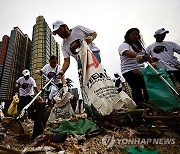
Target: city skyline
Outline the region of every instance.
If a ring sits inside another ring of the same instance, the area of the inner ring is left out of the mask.
[[[179,36],[180,30],[179,14],[180,2],[179,0],[174,0],[170,1],[166,0],[127,0],[126,1],[122,0],[93,0],[89,1],[85,0],[78,0],[74,1],[70,0],[65,1],[59,0],[47,1],[49,0],[37,0],[39,1],[31,0],[32,1],[16,0],[13,1],[7,0],[1,2],[0,11],[0,18],[1,22],[0,33],[0,39],[5,34],[9,33],[13,26],[18,26],[26,34],[31,38],[32,36],[32,26],[35,24],[36,16],[43,15],[52,31],[52,23],[56,20],[62,20],[71,28],[77,25],[81,25],[94,30],[97,32],[97,37],[94,41],[101,52],[102,64],[111,78],[112,78],[114,72],[120,72],[120,60],[118,52],[118,47],[124,40],[124,35],[129,28],[136,27],[140,30],[142,36],[146,47],[156,41],[153,35],[156,30],[160,28],[166,28],[170,33],[166,36],[165,40],[175,42],[180,44],[180,40]],[[69,68],[65,75],[74,81],[74,86],[78,88],[79,84],[76,61],[71,57],[71,63]],[[55,35],[55,40],[61,45],[62,39]],[[63,63],[63,58],[61,55],[61,60]]]
[[[1,72],[0,73],[0,99],[10,100],[11,102],[13,94],[16,92],[15,83],[18,78],[22,76],[22,71],[25,69],[29,69],[31,72],[31,76],[35,79],[38,89],[42,88],[46,81],[44,78],[36,74],[36,70],[40,69],[49,62],[49,59],[51,55],[55,55],[60,58],[60,52],[59,45],[55,40],[51,30],[45,20],[43,16],[38,16],[36,19],[36,24],[32,27],[33,31],[33,36],[31,41],[28,35],[23,33],[19,27],[14,27],[9,36],[4,35],[3,40],[1,44],[1,56],[3,56],[4,57],[0,59],[1,60],[0,67]]]

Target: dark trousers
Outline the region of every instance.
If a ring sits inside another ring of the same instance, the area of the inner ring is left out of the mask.
[[[28,104],[29,104],[32,99],[32,97],[30,96],[20,96],[19,99],[20,99],[18,105],[17,110],[18,108],[18,112],[20,115],[20,113],[24,107]],[[27,110],[28,114],[28,118],[31,119],[33,118],[34,107],[33,103]]]
[[[168,73],[170,78],[173,82],[178,81],[179,84],[180,82],[180,71],[170,71],[166,72]]]
[[[46,124],[48,120],[52,107],[53,106],[46,106],[46,104],[44,103],[40,103],[36,102],[35,105],[35,111],[34,116],[35,116],[34,120],[34,124],[32,137],[33,141],[35,138],[43,133],[46,126]]]
[[[123,74],[124,79],[125,78],[132,90],[132,95],[133,99],[137,105],[142,102],[147,101],[148,103],[149,99],[149,96],[147,92],[144,80],[143,75],[135,73],[131,71],[128,72]]]
[[[180,71],[169,71],[167,72],[170,78],[176,87],[179,93],[180,93]]]

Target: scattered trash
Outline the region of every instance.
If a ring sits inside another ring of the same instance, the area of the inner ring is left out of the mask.
[[[52,130],[53,133],[62,133],[77,134],[81,135],[87,133],[87,132],[91,132],[95,130],[99,129],[97,125],[92,121],[87,119],[81,119],[75,122],[70,122],[66,120],[62,121],[61,126],[60,124],[59,128],[55,129]]]
[[[133,154],[158,154],[158,151],[156,150],[149,150],[139,147],[129,147],[124,149],[126,150],[126,151]]]
[[[18,113],[17,109],[17,105],[19,102],[18,94],[16,93],[14,97],[13,95],[13,100],[10,105],[8,109],[8,113],[7,111],[8,115],[17,115]]]

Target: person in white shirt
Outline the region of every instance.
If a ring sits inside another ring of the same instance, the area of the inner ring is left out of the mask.
[[[64,74],[68,68],[70,64],[70,56],[72,56],[77,59],[75,50],[79,45],[79,44],[78,40],[83,39],[85,39],[90,49],[95,56],[99,63],[101,63],[100,51],[95,45],[92,41],[96,38],[97,34],[94,30],[91,30],[82,26],[75,26],[74,28],[70,29],[69,30],[68,26],[61,21],[55,21],[53,24],[53,33],[54,35],[58,34],[63,40],[62,46],[62,50],[64,58],[64,62],[62,67],[61,74]]]
[[[52,83],[51,85],[50,92],[48,98],[49,98],[49,102],[47,103],[51,103],[52,98],[56,95],[57,95],[59,90],[62,88],[63,88],[64,92],[67,92],[68,90],[68,88],[66,84],[66,80],[65,80],[64,76],[59,77],[57,76],[56,78],[55,76],[60,72],[61,68],[59,64],[57,64],[58,62],[58,58],[56,56],[52,55],[49,60],[49,64],[47,64],[41,69],[36,71],[36,73],[38,73],[40,75],[44,74],[46,76],[50,79],[52,78],[55,77],[54,80],[51,81],[56,85],[55,87]]]
[[[149,96],[147,92],[143,76],[140,71],[140,70],[144,68],[144,66],[143,62],[148,61],[153,65],[154,62],[153,61],[149,55],[147,55],[143,47],[142,39],[141,38],[139,29],[135,28],[131,28],[126,32],[125,37],[124,35],[125,40],[119,47],[118,51],[120,56],[121,64],[121,72],[123,76],[128,83],[132,90],[132,95],[133,99],[137,105],[143,102],[148,102],[149,100]]]
[[[35,80],[31,77],[30,76],[30,71],[28,69],[24,69],[26,70],[23,70],[22,75],[24,75],[17,80],[16,81],[16,88],[20,89],[19,90],[19,100],[20,98],[18,105],[18,113],[20,113],[23,108],[32,100],[34,95],[34,91],[35,91],[37,95],[38,91],[38,88],[37,88]],[[34,109],[33,103],[28,109],[28,118],[31,119],[33,118],[33,107]]]
[[[177,44],[173,42],[169,41],[164,41],[164,40],[166,36],[169,32],[170,31],[163,29],[165,28],[160,28],[162,29],[158,29],[154,34],[155,40],[156,38],[156,42],[148,46],[146,50],[147,50],[147,53],[151,55],[152,58],[156,61],[157,67],[157,68],[162,69],[162,68],[166,68],[168,73],[169,74],[172,81],[175,82],[176,79],[179,83],[180,85],[180,63],[177,58],[178,57],[174,56],[174,53],[180,54],[180,45]]]

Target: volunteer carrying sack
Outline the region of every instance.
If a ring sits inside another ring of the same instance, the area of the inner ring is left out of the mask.
[[[119,110],[124,104],[121,99],[120,96],[111,79],[106,73],[105,71],[99,63],[94,55],[89,48],[86,42],[87,41],[81,40],[81,45],[77,54],[78,70],[78,74],[80,83],[80,87],[82,92],[82,96],[85,104],[86,105],[91,108],[95,108],[100,115],[109,115],[114,109]]]
[[[152,103],[156,105],[165,111],[170,111],[176,108],[180,107],[180,102],[173,93],[171,89],[168,86],[158,75],[150,66],[148,66],[140,71],[143,73],[144,79],[149,96],[149,100],[151,104]],[[164,79],[175,89],[176,89],[168,75],[165,68],[163,69],[161,69],[157,70],[159,74],[161,74]]]

